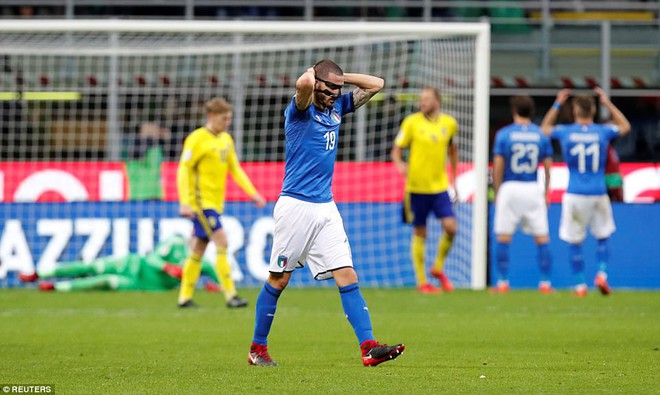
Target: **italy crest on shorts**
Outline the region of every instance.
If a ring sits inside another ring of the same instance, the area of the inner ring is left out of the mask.
[[[289,259],[285,256],[283,255],[279,255],[277,263],[278,267],[282,268],[286,267],[288,260]]]

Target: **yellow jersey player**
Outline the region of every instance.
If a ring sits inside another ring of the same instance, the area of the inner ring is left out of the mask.
[[[206,103],[207,121],[205,126],[197,129],[188,135],[185,141],[177,172],[177,183],[180,207],[179,214],[193,221],[193,236],[191,242],[191,252],[183,267],[181,286],[178,301],[178,307],[191,307],[196,306],[192,299],[201,268],[201,260],[210,239],[217,247],[216,269],[228,306],[232,308],[247,306],[247,301],[238,297],[231,275],[231,269],[227,259],[227,237],[222,227],[221,218],[224,206],[227,173],[229,172],[238,185],[250,196],[257,207],[262,208],[266,203],[264,199],[257,191],[241,167],[236,154],[232,137],[227,131],[233,116],[233,106],[221,98],[214,98]]]
[[[446,161],[448,153],[450,158],[452,184],[456,193],[455,181],[458,158],[458,149],[454,138],[458,131],[457,121],[451,116],[440,112],[441,100],[438,89],[426,87],[422,91],[420,97],[420,111],[406,117],[402,123],[391,153],[391,157],[399,172],[406,177],[406,194],[404,202],[404,211],[405,221],[413,224],[413,234],[411,252],[418,290],[423,293],[442,293],[441,289],[435,287],[428,282],[425,270],[424,256],[426,235],[426,220],[431,211],[441,222],[443,233],[440,240],[436,261],[430,273],[439,280],[444,290],[451,293],[453,285],[443,271],[444,261],[452,245],[457,229],[457,223],[448,192],[449,178],[446,169]],[[403,159],[403,151],[406,147],[410,150],[408,164]]]

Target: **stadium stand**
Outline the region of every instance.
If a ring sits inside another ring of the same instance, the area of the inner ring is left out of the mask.
[[[91,0],[0,0],[0,19],[17,18],[57,19],[70,18],[172,19],[317,20],[333,20],[449,21],[473,21],[488,17],[492,23],[491,100],[495,109],[504,105],[509,94],[530,93],[548,101],[557,88],[589,89],[597,85],[607,88],[622,107],[633,109],[632,122],[640,125],[630,138],[636,143],[618,143],[623,161],[637,160],[633,147],[648,146],[641,160],[660,159],[658,137],[653,131],[653,119],[660,117],[660,105],[648,97],[660,97],[660,37],[657,33],[660,2],[646,1],[601,1],[593,0],[562,2],[541,1],[533,2],[492,0],[487,2],[447,1],[361,1],[359,6],[348,0],[333,1],[332,6],[320,1],[303,2],[290,0],[253,1],[250,6],[235,0],[173,0],[141,1],[127,0],[107,5]],[[56,86],[59,76],[22,73],[12,70],[7,60],[0,58],[0,79],[8,87],[13,80],[23,79],[26,87],[32,84]],[[151,75],[121,75],[125,84],[138,86],[167,87],[176,83],[169,75],[160,73]],[[295,75],[259,75],[253,77],[256,85],[267,87],[288,87]],[[90,87],[103,83],[103,75],[85,76]],[[207,80],[214,86],[225,83],[227,76],[211,75]],[[608,43],[602,39],[607,33]],[[608,63],[606,72],[604,58]]]

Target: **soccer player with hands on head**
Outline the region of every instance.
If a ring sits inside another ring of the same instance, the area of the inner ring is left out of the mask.
[[[213,98],[206,103],[207,121],[206,125],[195,130],[186,137],[177,172],[177,183],[180,205],[179,214],[193,221],[193,236],[191,242],[191,252],[184,265],[178,302],[178,307],[192,307],[196,306],[192,299],[200,273],[202,257],[210,240],[214,242],[216,249],[216,268],[228,308],[238,308],[247,306],[247,301],[238,296],[231,274],[231,268],[227,258],[227,236],[222,227],[221,219],[226,191],[226,180],[228,171],[245,193],[251,197],[256,207],[263,208],[266,203],[265,199],[259,194],[242,168],[236,154],[233,139],[228,130],[232,120],[233,106],[221,98]]]
[[[594,283],[603,295],[612,293],[607,280],[607,267],[609,259],[608,239],[615,230],[611,204],[606,191],[605,170],[608,146],[614,138],[627,134],[631,128],[629,121],[613,103],[602,89],[598,87],[594,89],[601,103],[612,115],[613,124],[598,124],[593,121],[596,111],[596,104],[593,96],[577,96],[572,99],[572,109],[575,123],[554,126],[561,107],[569,98],[571,91],[567,89],[562,90],[557,94],[555,102],[543,119],[541,127],[544,134],[560,141],[563,156],[569,171],[569,181],[567,190],[563,197],[559,237],[570,245],[569,251],[571,263],[576,282],[575,295],[581,297],[587,296],[587,289],[582,245],[588,228],[597,240],[597,249],[596,256],[599,267]]]
[[[539,289],[540,293],[552,293],[550,278],[551,262],[547,209],[548,191],[553,150],[550,139],[542,133],[540,127],[531,121],[534,111],[534,102],[530,96],[513,96],[510,101],[513,123],[499,130],[496,135],[493,151],[493,181],[495,192],[494,232],[497,240],[496,251],[496,258],[498,277],[497,285],[490,291],[494,293],[507,293],[509,289],[509,245],[518,225],[522,225],[522,231],[533,236],[538,248],[538,263],[541,275]],[[538,166],[543,165],[545,180],[543,188],[537,182]]]
[[[458,124],[455,118],[440,111],[441,99],[439,90],[428,87],[422,90],[420,97],[420,111],[406,117],[403,121],[391,152],[391,157],[400,174],[406,176],[404,207],[405,222],[413,224],[413,236],[411,246],[411,254],[416,277],[418,290],[423,293],[442,293],[441,289],[433,286],[427,279],[424,260],[427,231],[426,222],[430,213],[440,220],[443,232],[439,242],[437,257],[430,274],[439,280],[443,289],[450,293],[454,287],[443,271],[444,261],[452,246],[457,229],[457,223],[448,191],[450,184],[453,185],[456,199],[458,195],[455,183],[458,159],[458,148],[455,138],[458,132]],[[451,184],[446,169],[446,159],[449,154],[451,169]],[[406,147],[410,150],[408,164],[403,159],[403,151]]]
[[[363,366],[374,366],[397,357],[405,350],[403,343],[390,346],[377,342],[374,337],[369,311],[358,285],[358,278],[353,266],[351,251],[341,216],[333,199],[331,187],[342,118],[363,105],[383,88],[384,82],[381,78],[364,74],[346,73],[333,61],[324,59],[305,71],[296,81],[296,93],[285,110],[284,132],[286,147],[285,173],[281,193],[274,209],[275,226],[268,278],[257,299],[254,335],[248,357],[249,364],[259,366],[277,366],[268,353],[267,339],[274,318],[279,297],[287,285],[294,269],[307,265],[316,280],[334,279],[339,291],[344,312],[356,335],[361,350]],[[356,85],[353,91],[341,94],[344,84]]]

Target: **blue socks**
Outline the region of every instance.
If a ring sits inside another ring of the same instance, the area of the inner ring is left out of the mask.
[[[344,311],[358,339],[360,345],[365,341],[374,339],[369,312],[364,299],[361,294],[357,283],[339,288],[339,290]],[[256,306],[256,315],[253,342],[262,345],[267,345],[267,337],[270,331],[276,310],[278,299],[282,291],[275,288],[266,282],[257,299]]]
[[[371,322],[370,315],[364,299],[360,292],[358,284],[356,283],[339,288],[342,304],[346,317],[352,326],[360,345],[365,341],[374,339]]]
[[[597,249],[596,256],[599,267],[599,272],[607,273],[607,269],[609,258],[609,254],[608,239],[606,238],[597,240]]]
[[[578,285],[586,283],[585,274],[585,269],[584,258],[582,254],[582,244],[569,244],[569,250],[570,260],[574,275],[576,284]]]
[[[256,306],[256,316],[253,342],[262,345],[267,345],[267,337],[271,328],[275,313],[278,299],[282,291],[275,288],[266,282],[257,299]]]
[[[538,262],[540,270],[540,281],[545,282],[549,282],[551,277],[551,272],[552,260],[549,246],[546,242],[546,244],[538,244]]]
[[[509,273],[509,244],[497,242],[496,247],[496,257],[498,273],[498,281],[508,281]]]
[[[498,276],[498,281],[508,281],[510,263],[509,244],[500,242],[496,242],[496,257]],[[537,244],[538,252],[538,262],[540,270],[540,281],[549,283],[551,276],[552,259],[549,244]]]

